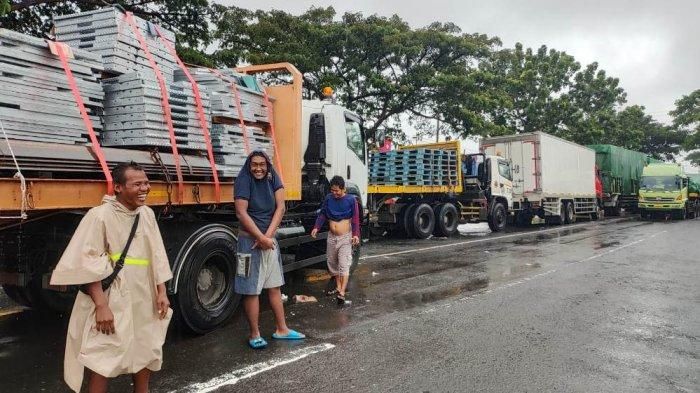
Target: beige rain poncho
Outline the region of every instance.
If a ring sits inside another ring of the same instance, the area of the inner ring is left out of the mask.
[[[153,211],[147,207],[141,207],[134,211],[129,210],[110,196],[105,196],[101,205],[90,210],[82,220],[52,275],[51,285],[72,285],[96,282],[108,276],[112,270],[112,260],[117,260],[125,245],[135,216],[140,211],[140,221],[123,269],[107,292],[110,308],[114,316],[115,334],[107,335],[96,331],[94,303],[89,295],[78,293],[71,315],[68,329],[64,365],[64,378],[70,388],[78,393],[82,384],[84,367],[106,377],[114,377],[122,374],[135,373],[145,368],[154,371],[160,370],[162,363],[162,347],[172,312],[169,310],[167,318],[160,321],[156,305],[157,285],[171,279],[172,275],[158,226]]]

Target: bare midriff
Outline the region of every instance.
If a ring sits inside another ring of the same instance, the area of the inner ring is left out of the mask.
[[[334,235],[339,236],[344,235],[351,232],[351,219],[342,219],[344,220],[337,221],[329,220],[329,226],[330,232]]]

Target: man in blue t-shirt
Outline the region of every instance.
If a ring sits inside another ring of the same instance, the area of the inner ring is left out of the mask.
[[[236,215],[240,223],[239,237],[237,244],[237,265],[235,283],[235,291],[242,295],[245,312],[250,326],[249,346],[254,349],[261,349],[267,347],[267,342],[261,337],[258,324],[259,312],[259,296],[263,289],[268,289],[269,301],[275,318],[276,330],[271,337],[275,339],[296,340],[305,338],[305,335],[288,328],[286,324],[280,288],[284,283],[281,254],[275,236],[276,230],[280,224],[285,211],[285,194],[282,182],[266,154],[261,151],[254,151],[248,158],[235,181],[234,190]]]

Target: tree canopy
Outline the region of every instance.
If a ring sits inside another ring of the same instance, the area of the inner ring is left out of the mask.
[[[673,125],[678,133],[685,136],[684,147],[686,150],[692,152],[685,158],[695,165],[700,167],[700,137],[700,88],[676,101],[674,110],[669,113],[673,118]]]
[[[94,9],[105,5],[118,4],[144,18],[160,23],[178,33],[178,53],[187,62],[212,66],[235,66],[247,63],[291,62],[303,73],[303,93],[306,98],[316,98],[324,86],[333,86],[340,102],[363,117],[368,134],[373,135],[380,129],[394,135],[397,140],[405,140],[402,128],[408,122],[423,135],[488,136],[537,131],[544,131],[582,144],[609,143],[649,153],[658,158],[671,159],[680,152],[700,149],[700,89],[679,99],[670,115],[675,119],[670,126],[660,124],[639,105],[625,106],[626,94],[618,79],[608,75],[596,62],[582,66],[572,55],[543,45],[536,49],[517,44],[512,48],[503,48],[498,38],[476,33],[466,33],[452,23],[435,23],[422,27],[413,27],[397,15],[388,17],[351,12],[340,15],[331,7],[310,9],[301,15],[293,15],[283,11],[256,11],[199,0],[108,0],[68,1],[46,0],[0,0],[0,26],[42,37],[50,31],[52,16]]]

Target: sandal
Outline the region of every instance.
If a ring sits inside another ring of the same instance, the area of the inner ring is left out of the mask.
[[[326,291],[325,294],[328,296],[334,296],[338,295],[339,292],[337,288],[335,289]],[[346,290],[346,295],[350,294],[349,293],[349,290]]]
[[[334,296],[338,294],[339,292],[337,288],[334,289],[330,290],[329,290],[324,293],[328,296]]]
[[[253,349],[261,349],[265,348],[268,344],[266,340],[259,336],[248,340],[248,345]]]
[[[345,296],[341,296],[339,294],[336,298],[337,304],[340,306],[350,305],[352,302],[353,301],[347,300],[346,300]]]
[[[299,340],[304,339],[307,337],[305,335],[294,330],[290,329],[289,328],[289,332],[285,335],[278,335],[277,333],[273,333],[272,336],[274,339],[283,340]]]

